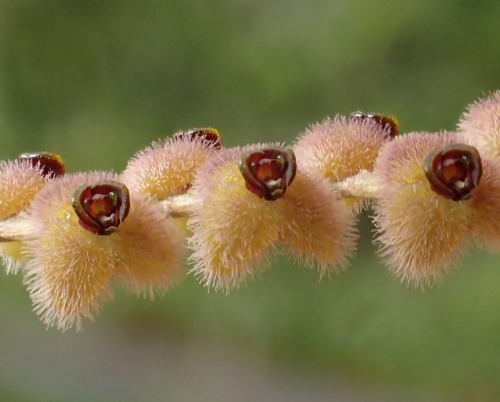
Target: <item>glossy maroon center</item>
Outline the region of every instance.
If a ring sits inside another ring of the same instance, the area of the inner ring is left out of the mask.
[[[456,201],[470,199],[472,190],[479,184],[482,173],[482,166],[481,159],[478,152],[475,148],[461,144],[457,144],[445,147],[441,150],[436,150],[427,156],[424,169],[432,190],[443,197]]]
[[[295,177],[296,167],[295,156],[292,151],[278,147],[249,152],[244,154],[240,162],[240,170],[245,180],[247,189],[256,195],[267,200],[275,200],[281,197],[285,192]]]
[[[92,186],[82,187],[76,190],[73,199],[73,207],[79,218],[79,222],[85,229],[97,234],[104,235],[108,235],[114,232],[127,216],[129,211],[129,195],[128,190],[123,184],[115,182],[105,182]]]

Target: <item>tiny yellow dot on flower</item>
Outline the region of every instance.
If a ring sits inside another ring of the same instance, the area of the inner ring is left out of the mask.
[[[237,177],[233,175],[228,175],[226,178],[226,182],[230,183],[235,182],[239,181],[238,180],[238,177]]]

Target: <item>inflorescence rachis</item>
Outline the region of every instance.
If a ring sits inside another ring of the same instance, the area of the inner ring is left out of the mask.
[[[274,255],[283,249],[305,267],[317,267],[320,277],[344,269],[355,252],[357,238],[356,215],[371,205],[380,256],[394,276],[415,286],[432,285],[456,265],[460,257],[472,245],[483,245],[495,252],[500,247],[500,91],[469,106],[454,132],[401,134],[395,117],[357,112],[348,117],[329,118],[306,129],[293,146],[271,143],[224,148],[218,131],[210,127],[175,133],[171,138],[154,143],[134,156],[121,174],[106,172],[67,173],[61,157],[52,153],[22,154],[17,160],[0,162],[0,251],[8,273],[22,273],[35,309],[45,324],[64,330],[73,326],[80,327],[83,318],[92,318],[105,300],[111,296],[113,283],[118,282],[137,295],[153,296],[167,291],[182,278],[184,271],[182,260],[187,247],[189,270],[204,286],[228,292],[257,275],[271,264]]]

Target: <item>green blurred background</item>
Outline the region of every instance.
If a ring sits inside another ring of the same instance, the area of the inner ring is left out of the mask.
[[[466,104],[500,86],[500,1],[297,1],[228,0],[214,1],[66,1],[0,0],[0,159],[12,159],[24,151],[49,150],[62,154],[71,170],[123,169],[129,157],[152,141],[184,128],[209,125],[220,129],[227,145],[274,140],[292,141],[308,125],[326,116],[359,110],[396,114],[403,131],[453,129]],[[117,289],[115,301],[105,306],[95,322],[86,322],[84,331],[61,334],[52,329],[47,331],[32,311],[21,277],[0,274],[0,400],[10,401],[396,401],[473,401],[500,400],[500,273],[497,257],[478,252],[465,259],[460,269],[440,286],[423,292],[395,282],[379,262],[371,242],[371,227],[366,217],[359,223],[364,237],[348,272],[318,283],[318,274],[293,265],[285,257],[257,281],[227,296],[208,292],[190,277],[164,298],[153,302],[135,298]]]

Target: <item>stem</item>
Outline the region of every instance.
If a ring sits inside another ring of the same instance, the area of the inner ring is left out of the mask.
[[[333,183],[338,190],[340,198],[356,198],[361,199],[378,198],[378,190],[376,181],[372,173],[363,170],[357,174],[347,178],[340,182]],[[14,241],[23,241],[31,239],[36,236],[37,230],[31,221],[24,214],[20,214],[0,222],[0,243]],[[178,217],[187,216],[191,213],[193,206],[200,202],[196,194],[192,192],[176,196],[160,201],[160,204],[166,213],[166,217]]]
[[[23,241],[32,238],[36,235],[36,229],[30,220],[25,217],[26,216],[18,215],[5,220],[0,222],[0,242],[6,242],[19,240]]]
[[[341,198],[375,199],[378,198],[378,194],[379,190],[374,176],[370,171],[362,170],[357,174],[347,178],[342,181],[334,183],[339,192]]]

